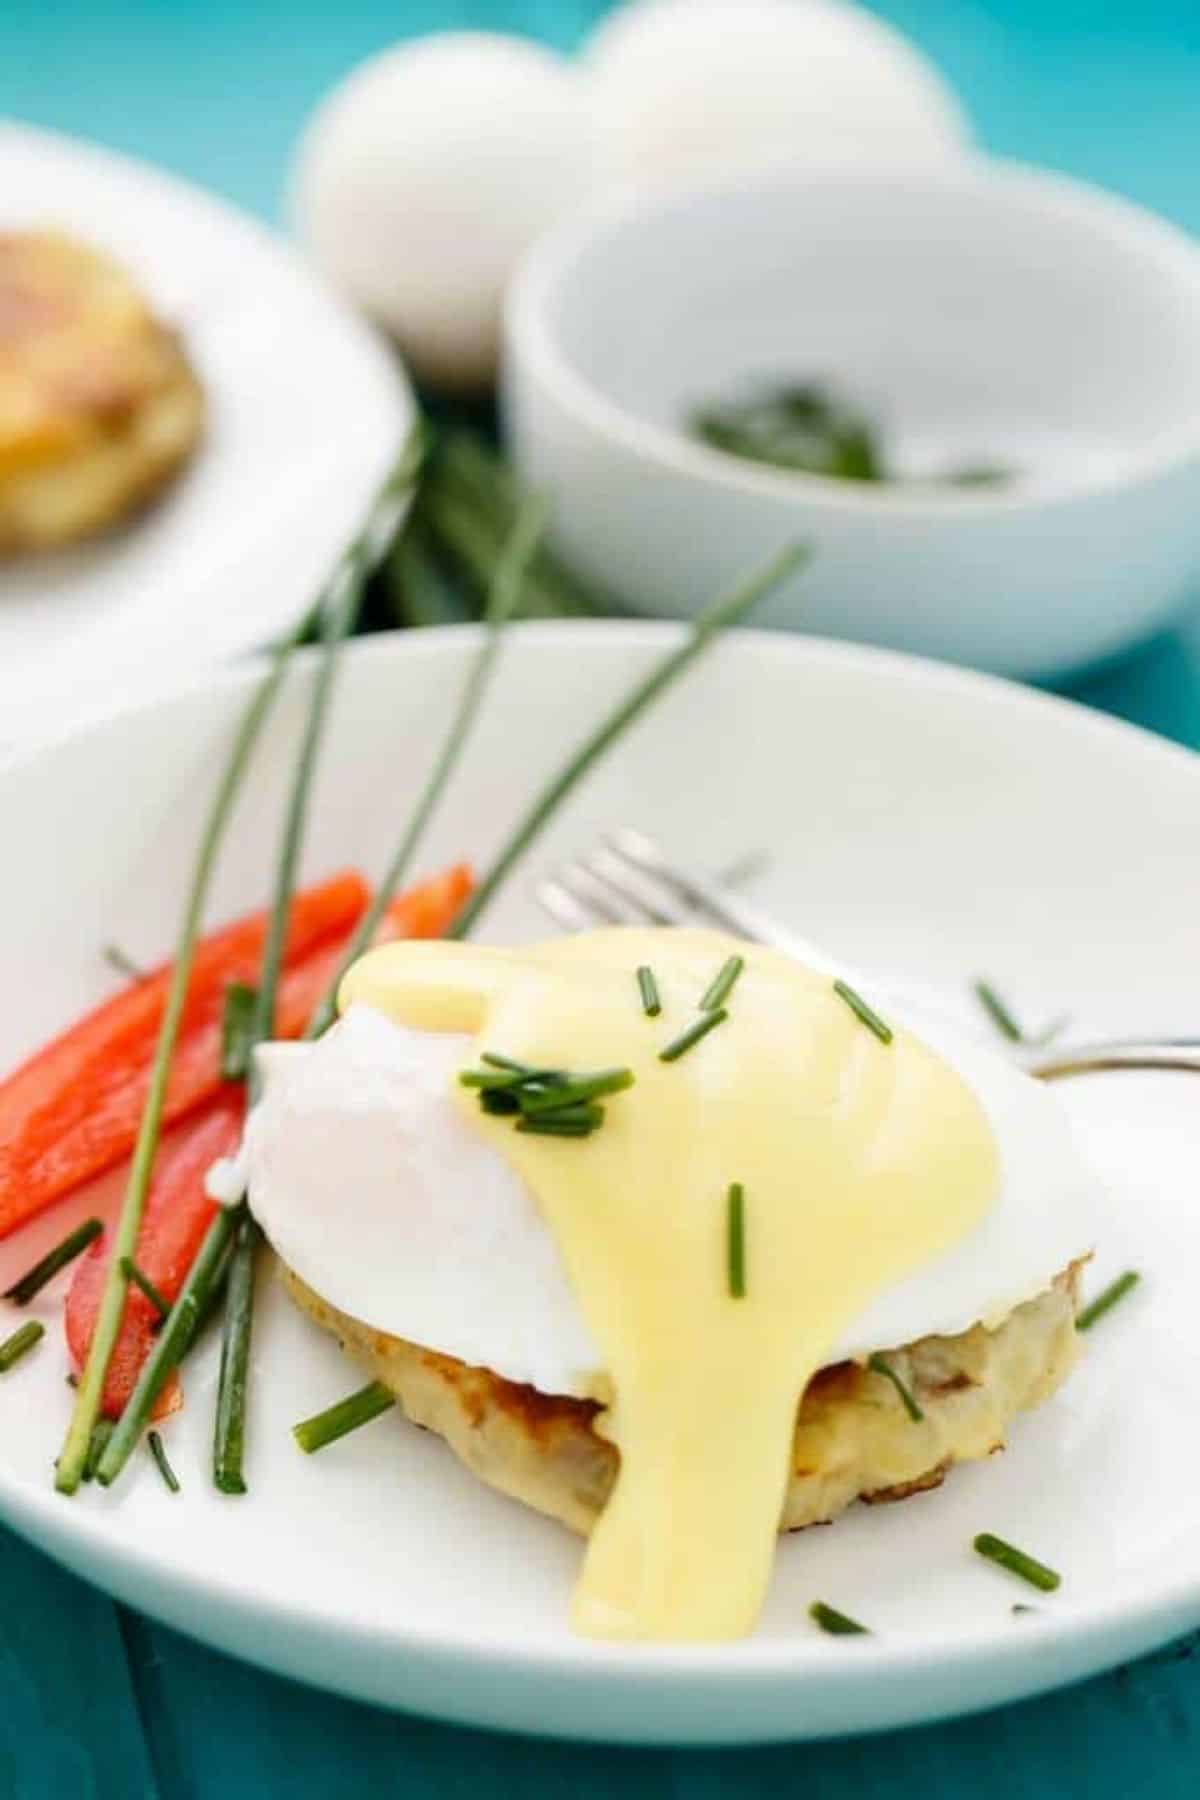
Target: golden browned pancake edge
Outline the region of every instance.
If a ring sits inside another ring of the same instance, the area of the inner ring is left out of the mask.
[[[128,274],[101,251],[55,231],[0,232],[0,554],[44,550],[104,531],[147,505],[184,466],[202,435],[205,413],[203,392],[178,337],[155,317]]]
[[[799,1408],[781,1530],[830,1521],[854,1501],[895,1501],[940,1484],[952,1464],[983,1458],[1002,1447],[1013,1418],[1049,1398],[1068,1375],[1080,1352],[1075,1323],[1080,1263],[1071,1264],[1044,1293],[1018,1307],[991,1331],[980,1325],[954,1337],[931,1337],[885,1352],[889,1363],[915,1396],[925,1417],[913,1422],[889,1379],[851,1361],[824,1368],[810,1383]],[[280,1264],[284,1284],[297,1304],[395,1395],[409,1420],[440,1435],[482,1481],[583,1533],[589,1532],[616,1479],[617,1452],[596,1430],[597,1403],[550,1395],[365,1326],[330,1306],[291,1270]]]

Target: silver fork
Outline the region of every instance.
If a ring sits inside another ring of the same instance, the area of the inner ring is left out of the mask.
[[[745,939],[774,947],[820,968],[833,968],[826,955],[720,882],[679,866],[647,835],[626,827],[610,833],[595,849],[567,863],[536,885],[535,899],[561,930],[576,932],[607,925],[714,925]],[[1114,1070],[1153,1070],[1200,1073],[1200,1039],[1141,1037],[1076,1045],[1029,1048],[1018,1058],[1028,1073],[1047,1081]]]

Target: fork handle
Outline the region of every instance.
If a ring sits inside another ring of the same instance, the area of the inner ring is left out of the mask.
[[[1042,1080],[1055,1080],[1095,1073],[1122,1070],[1169,1071],[1200,1074],[1200,1040],[1187,1038],[1171,1039],[1154,1039],[1115,1041],[1040,1051],[1022,1062],[1026,1072]]]

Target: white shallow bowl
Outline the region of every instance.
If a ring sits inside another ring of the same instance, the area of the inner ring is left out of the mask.
[[[505,393],[508,434],[523,475],[555,499],[559,543],[581,570],[640,609],[684,616],[783,541],[801,537],[817,549],[816,565],[763,611],[766,622],[918,651],[1012,675],[1053,675],[1113,654],[1168,619],[1200,565],[1200,249],[1182,233],[1129,205],[1076,182],[978,157],[918,169],[769,172],[601,211],[546,238],[522,267],[508,301]],[[983,462],[1021,471],[1011,484],[984,489],[862,484],[794,474],[731,457],[687,436],[684,423],[695,406],[774,380],[829,381],[879,423],[890,461],[916,474]]]
[[[67,719],[177,682],[181,674],[267,643],[298,616],[329,564],[359,524],[414,415],[411,394],[395,359],[372,330],[331,295],[288,247],[231,207],[176,178],[88,143],[0,121],[0,230],[50,225],[71,232],[113,254],[133,273],[163,317],[179,327],[209,402],[206,436],[197,454],[157,504],[118,531],[64,551],[0,561],[0,747],[55,730]]]
[[[48,1341],[0,1385],[0,1517],[113,1594],[207,1641],[281,1671],[365,1698],[480,1724],[613,1740],[716,1743],[865,1730],[989,1705],[1084,1675],[1200,1622],[1200,1540],[1194,1510],[1200,1455],[1190,1421],[1200,1380],[1197,1304],[1200,1213],[1192,1202],[1200,1143],[1194,1084],[1180,1077],[1117,1076],[1061,1089],[1099,1174],[1096,1285],[1133,1263],[1146,1283],[1095,1332],[1086,1362],[1058,1399],[1015,1428],[1009,1452],[898,1508],[855,1509],[832,1528],[785,1539],[761,1629],[750,1642],[707,1648],[628,1648],[573,1639],[565,1623],[580,1547],[566,1532],[479,1485],[435,1439],[390,1416],[310,1461],[298,1454],[287,1427],[358,1385],[358,1374],[265,1277],[255,1340],[247,1498],[222,1499],[207,1480],[216,1346],[206,1345],[186,1368],[187,1407],[165,1430],[184,1491],[173,1499],[140,1457],[118,1488],[65,1500],[51,1490],[51,1464],[70,1408],[55,1294],[37,1301]],[[497,937],[545,930],[525,895],[535,873],[626,819],[660,834],[682,858],[717,864],[759,844],[774,857],[760,899],[838,954],[935,987],[962,1006],[966,977],[986,970],[1030,1017],[1069,1008],[1080,1030],[1195,1027],[1200,1011],[1195,895],[1200,889],[1200,762],[1133,730],[1029,692],[877,651],[749,633],[724,643],[595,774],[554,825],[488,925]],[[0,895],[0,1070],[20,1058],[110,986],[98,947],[113,938],[143,959],[167,950],[203,805],[253,675],[241,669],[72,737],[0,770],[0,836],[10,877]],[[491,706],[427,846],[426,866],[489,853],[549,765],[674,635],[665,624],[521,627],[503,657]],[[452,630],[373,640],[350,649],[344,667],[305,860],[310,876],[352,862],[382,865],[462,676],[475,633]],[[221,863],[214,915],[262,903],[310,662],[290,686]],[[1062,1591],[1042,1600],[971,1553],[978,1530],[1006,1534],[1064,1571]],[[67,1227],[70,1205],[1,1247],[0,1285]],[[806,1617],[815,1596],[868,1620],[878,1635],[851,1644],[821,1636]],[[1029,1597],[1038,1614],[1014,1619],[1011,1604]]]

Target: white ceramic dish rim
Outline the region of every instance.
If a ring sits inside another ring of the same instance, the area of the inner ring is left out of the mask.
[[[496,1632],[389,1623],[349,1622],[322,1603],[284,1604],[214,1571],[181,1570],[131,1542],[116,1554],[107,1521],[79,1506],[66,1515],[62,1497],[10,1477],[0,1463],[0,1514],[86,1576],[85,1548],[119,1591],[126,1585],[123,1570],[153,1576],[163,1597],[161,1615],[185,1628],[193,1604],[215,1602],[229,1621],[267,1618],[284,1632],[314,1624],[349,1645],[375,1644],[469,1665],[475,1671],[636,1678],[639,1672],[682,1684],[707,1679],[737,1686],[764,1680],[836,1681],[852,1670],[867,1675],[926,1673],[977,1659],[1008,1678],[1000,1697],[1050,1685],[1035,1672],[1053,1665],[1059,1652],[1069,1669],[1084,1674],[1105,1665],[1108,1638],[1149,1648],[1200,1622],[1200,1554],[1193,1568],[1161,1580],[1135,1600],[1098,1598],[1065,1614],[1043,1613],[1034,1632],[998,1642],[994,1628],[888,1638],[876,1637],[704,1646],[641,1646],[634,1649],[578,1640],[565,1652],[560,1645],[515,1644]],[[786,638],[746,631],[730,633],[730,639],[770,637],[772,656],[858,663],[899,681],[916,677],[931,688],[1003,696],[1007,705],[1031,713],[1069,715],[1076,729],[1105,742],[1119,741],[1149,764],[1191,767],[1200,782],[1200,763],[1192,752],[1135,726],[1012,682],[901,653],[814,637]],[[197,691],[245,693],[262,674],[262,658],[229,669],[210,670],[155,697],[73,724],[48,741],[20,749],[0,764],[0,780],[75,741],[141,715],[170,709],[174,702]],[[564,621],[514,626],[516,645],[577,640],[581,646],[618,632],[632,648],[664,647],[679,638],[678,626],[652,621]],[[439,645],[479,642],[478,626],[426,628],[415,641],[435,652]],[[404,655],[409,634],[391,634],[348,645],[345,656]],[[331,1665],[324,1684],[337,1688],[339,1678]],[[315,651],[299,652],[299,667],[312,661]]]
[[[900,186],[951,189],[995,183],[1028,195],[1041,210],[1073,219],[1112,241],[1123,241],[1140,252],[1148,266],[1193,283],[1200,303],[1200,247],[1178,228],[1144,208],[1091,184],[1020,162],[975,153],[942,165],[900,170],[837,163],[804,173],[778,164],[692,186],[662,185],[636,198],[604,202],[538,241],[522,264],[508,292],[505,313],[506,355],[523,360],[588,427],[635,457],[705,484],[794,502],[798,498],[848,513],[956,518],[965,515],[1037,512],[1140,486],[1200,457],[1200,425],[1163,430],[1152,443],[1123,457],[1120,467],[1045,479],[1033,494],[986,488],[914,492],[900,484],[863,484],[798,472],[781,472],[733,458],[632,414],[577,370],[550,323],[552,301],[581,255],[607,244],[632,222],[648,223],[691,202],[701,204],[768,187],[790,192],[826,185],[860,185],[871,178]]]

